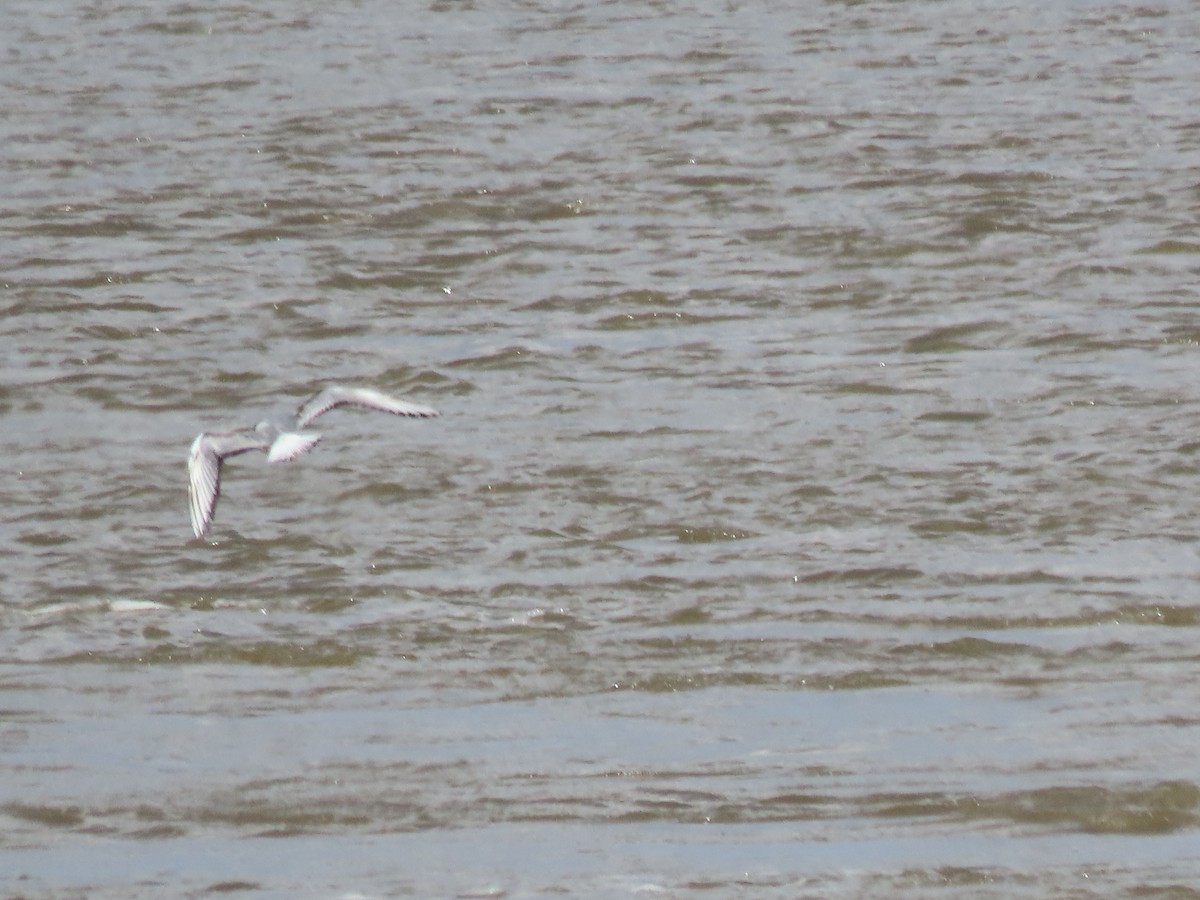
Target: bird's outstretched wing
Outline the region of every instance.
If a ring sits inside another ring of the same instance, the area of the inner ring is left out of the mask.
[[[339,406],[348,405],[370,410],[376,410],[396,415],[416,417],[432,417],[440,414],[430,407],[392,397],[374,389],[361,387],[330,386],[303,403],[296,414],[298,428],[304,428],[320,415]]]
[[[225,457],[256,450],[266,450],[269,444],[251,430],[227,433],[200,433],[191,446],[188,462],[189,478],[189,511],[194,534],[197,539],[203,537],[213,516],[220,491],[220,473],[222,462]]]

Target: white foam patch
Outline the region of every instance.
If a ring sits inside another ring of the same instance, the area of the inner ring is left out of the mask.
[[[109,609],[113,612],[121,613],[142,612],[154,610],[161,610],[170,609],[165,605],[153,601],[141,600],[114,600],[109,602]]]

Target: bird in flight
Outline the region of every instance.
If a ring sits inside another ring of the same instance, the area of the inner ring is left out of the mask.
[[[433,417],[440,414],[430,407],[392,397],[375,389],[363,387],[329,386],[305,401],[293,415],[264,419],[252,428],[228,432],[202,432],[193,441],[188,459],[189,481],[189,511],[195,538],[200,539],[208,530],[220,492],[221,465],[226,458],[252,451],[266,452],[269,463],[291,461],[312,449],[321,439],[320,433],[304,430],[319,416],[339,406],[350,406],[410,417]]]

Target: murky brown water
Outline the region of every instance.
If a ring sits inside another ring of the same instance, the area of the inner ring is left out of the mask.
[[[761,896],[1193,896],[1200,881],[1200,674],[1197,531],[1200,220],[1200,20],[1185,2],[525,4],[263,3],[249,5],[9,4],[0,42],[3,237],[0,254],[0,883],[20,896]],[[441,408],[442,419],[419,423],[337,410],[316,453],[287,467],[231,459],[210,542],[189,542],[184,456],[198,430],[247,424],[330,381],[370,384]]]

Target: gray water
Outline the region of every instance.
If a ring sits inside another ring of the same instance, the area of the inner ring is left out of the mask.
[[[0,455],[0,888],[25,897],[731,896],[824,897],[1200,896],[1199,419],[1200,19],[1189,2],[551,3],[7,3],[0,38]],[[443,418],[419,422],[339,409],[322,418],[323,445],[290,465],[232,458],[208,539],[190,541],[184,459],[198,431],[243,426],[332,382],[366,384],[440,408]]]

